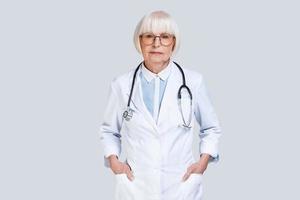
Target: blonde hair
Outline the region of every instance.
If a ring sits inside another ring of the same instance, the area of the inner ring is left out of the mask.
[[[178,27],[176,23],[171,17],[169,14],[164,11],[154,11],[150,13],[145,15],[139,22],[136,27],[134,34],[134,43],[135,47],[139,53],[143,53],[141,52],[140,41],[139,36],[144,33],[149,32],[162,32],[172,34],[176,37],[172,55],[178,51],[180,44],[180,38],[179,31]]]

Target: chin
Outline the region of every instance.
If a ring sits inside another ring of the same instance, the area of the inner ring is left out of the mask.
[[[161,56],[154,56],[149,59],[151,62],[162,62],[166,60]]]

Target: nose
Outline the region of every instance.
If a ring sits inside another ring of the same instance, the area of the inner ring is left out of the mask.
[[[155,37],[154,39],[153,46],[155,47],[159,47],[160,45],[160,37]]]

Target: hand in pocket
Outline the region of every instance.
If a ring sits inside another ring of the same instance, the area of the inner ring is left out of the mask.
[[[118,160],[114,160],[116,161],[111,162],[111,169],[114,173],[115,174],[126,174],[128,179],[131,181],[133,181],[134,178],[131,168],[127,163],[121,162]]]

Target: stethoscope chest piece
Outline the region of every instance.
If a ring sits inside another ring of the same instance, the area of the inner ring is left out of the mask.
[[[127,107],[127,108],[123,113],[123,118],[127,121],[128,121],[132,118],[133,114],[133,110],[129,107]]]

